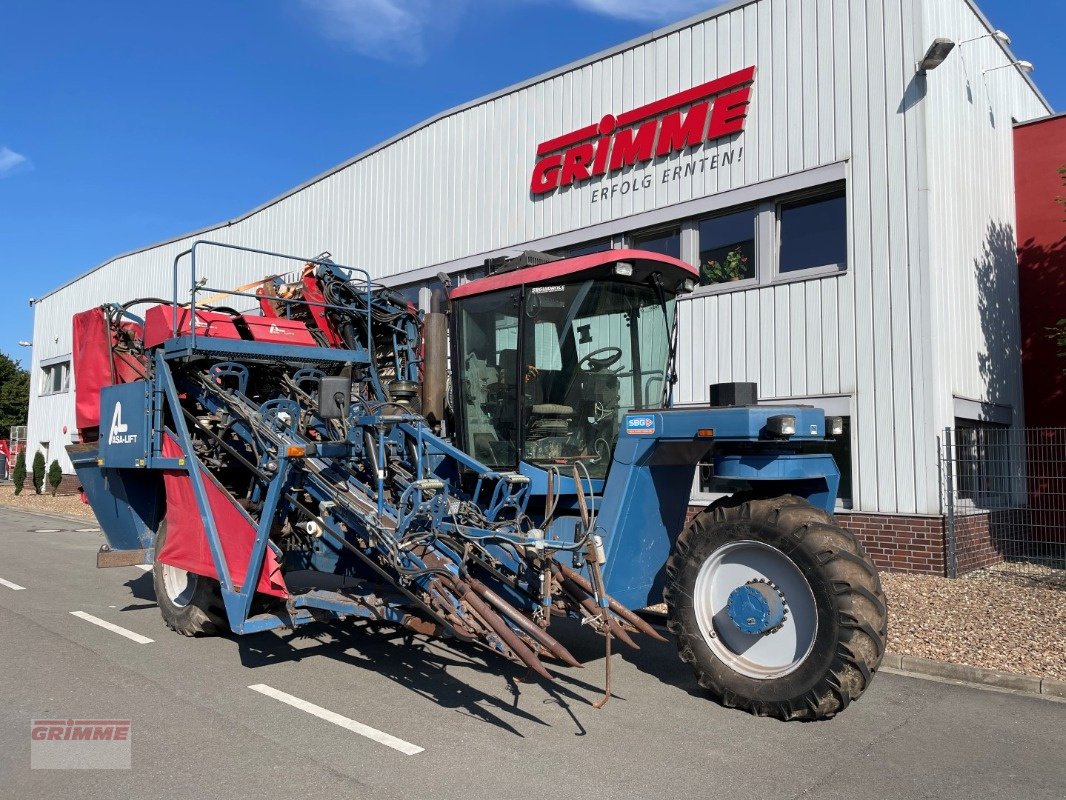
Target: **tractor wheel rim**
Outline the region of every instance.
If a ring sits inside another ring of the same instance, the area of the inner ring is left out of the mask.
[[[817,636],[817,608],[810,584],[794,561],[778,549],[759,541],[743,540],[724,545],[713,552],[701,566],[696,578],[693,595],[695,616],[702,635],[709,648],[734,671],[752,678],[769,679],[787,675],[799,667],[811,653]],[[730,595],[737,587],[756,582],[768,583],[775,587],[784,600],[785,616],[782,622],[770,632],[746,635],[730,618],[727,607]]]
[[[197,576],[183,569],[164,563],[162,567],[164,585],[169,601],[176,607],[183,608],[189,604],[196,589]]]

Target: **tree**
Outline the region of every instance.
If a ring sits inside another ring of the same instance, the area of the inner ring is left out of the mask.
[[[0,352],[0,437],[6,437],[10,427],[25,425],[28,414],[29,388],[29,373],[16,361]]]
[[[23,490],[27,474],[25,449],[20,449],[17,455],[12,477],[15,489],[15,496],[19,495]]]
[[[56,496],[58,489],[63,478],[63,473],[58,460],[53,460],[48,470],[47,476],[48,484],[52,490],[52,497]]]
[[[43,452],[38,451],[33,458],[32,467],[32,478],[34,487],[37,494],[42,494],[45,480],[45,460]]]

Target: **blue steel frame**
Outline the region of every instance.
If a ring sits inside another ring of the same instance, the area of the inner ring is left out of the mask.
[[[606,483],[596,529],[603,538],[608,560],[603,574],[609,594],[624,605],[639,608],[660,603],[667,558],[684,524],[695,466],[709,457],[718,478],[759,484],[782,493],[798,494],[832,514],[839,482],[839,471],[831,454],[802,450],[824,440],[825,418],[823,410],[804,407],[758,406],[734,408],[674,408],[632,413],[626,418],[640,420],[642,427],[623,426]],[[769,418],[783,413],[797,417],[797,434],[787,439],[776,439],[766,432]],[[754,453],[736,449],[756,443]]]
[[[773,485],[803,496],[832,512],[840,475],[830,454],[803,451],[803,447],[825,439],[824,413],[819,409],[777,406],[721,409],[656,409],[632,412],[623,427],[606,480],[591,481],[597,535],[602,536],[608,557],[604,575],[608,594],[629,607],[642,607],[659,601],[666,558],[682,526],[695,465],[710,454],[717,477]],[[154,352],[154,373],[149,400],[151,446],[143,468],[183,470],[189,475],[232,630],[239,634],[311,622],[310,607],[342,615],[399,620],[406,614],[399,603],[373,607],[334,593],[315,591],[289,598],[286,618],[273,614],[249,615],[274,521],[293,465],[285,451],[276,453],[277,469],[268,483],[262,509],[253,541],[246,574],[234,577],[225,557],[218,528],[209,504],[205,480],[215,480],[196,458],[170,362],[205,354],[294,364],[332,362],[370,364],[367,351],[334,350],[233,340],[197,339],[194,324],[188,336],[174,337]],[[377,475],[375,491],[350,478],[350,489],[374,498],[379,519],[388,516],[396,522],[398,535],[416,522],[492,546],[492,542],[505,542],[520,548],[546,545],[539,532],[524,534],[518,521],[529,511],[531,498],[543,499],[547,492],[547,471],[523,462],[515,473],[494,471],[430,432],[417,415],[388,415],[369,407],[354,411],[350,422],[359,430],[370,430],[379,465],[385,463],[386,440],[407,435],[416,441],[414,473],[419,479],[405,487],[397,506],[386,506],[382,472]],[[468,501],[479,507],[489,521],[514,520],[513,531],[477,528],[445,519],[448,495],[460,492],[456,470],[467,470],[478,476]],[[174,333],[177,329],[178,261],[187,254],[192,262],[191,306],[195,308],[196,286],[196,248],[207,245],[325,265],[321,259],[303,259],[238,246],[199,241],[174,260]],[[768,418],[784,413],[796,416],[797,434],[786,441],[768,435]],[[185,457],[163,458],[164,408],[170,408],[173,432]],[[578,551],[585,545],[553,538],[546,546],[554,552]],[[430,475],[441,485],[432,499],[423,499],[422,477]],[[580,488],[574,479],[563,475],[555,491],[574,496]],[[328,500],[328,492],[310,480],[304,490]],[[367,272],[353,269],[366,277],[369,327],[373,289]],[[342,536],[328,524],[322,534],[337,540]],[[404,555],[411,567],[426,566],[412,554]]]

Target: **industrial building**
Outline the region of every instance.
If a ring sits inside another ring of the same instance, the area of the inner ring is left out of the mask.
[[[94,304],[173,295],[175,256],[199,238],[309,256],[324,252],[430,304],[440,303],[438,272],[463,280],[483,273],[485,259],[530,249],[567,255],[611,247],[638,247],[675,255],[701,268],[701,285],[679,303],[679,403],[706,404],[710,383],[755,381],[763,401],[815,404],[845,418],[847,435],[835,450],[843,474],[841,519],[860,534],[881,566],[943,572],[945,563],[937,435],[955,425],[1022,426],[1023,416],[1017,278],[1014,125],[1048,116],[1052,110],[1008,44],[970,0],[869,0],[732,0],[690,19],[437,115],[235,219],[114,257],[36,301],[28,445],[70,468],[64,449],[75,433],[70,316]],[[213,287],[237,287],[263,277],[263,264],[231,253],[197,265]],[[692,503],[708,502],[715,487],[697,475]],[[178,283],[187,294],[188,265],[179,268]]]

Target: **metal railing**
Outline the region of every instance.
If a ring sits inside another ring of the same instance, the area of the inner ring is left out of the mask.
[[[954,577],[985,567],[1066,588],[1066,428],[1012,428],[986,423],[972,423],[946,429],[939,441],[940,472],[945,520],[948,575]]]
[[[179,309],[187,304],[180,297],[179,264],[188,257],[190,282],[187,305],[192,309],[197,309],[197,295],[210,293],[216,296],[245,298],[259,301],[260,294],[245,291],[208,286],[206,278],[197,279],[197,248],[216,248],[220,250],[267,257],[307,264],[326,265],[347,273],[349,281],[354,282],[354,276],[359,275],[365,282],[367,329],[369,337],[372,323],[372,299],[374,286],[370,273],[366,270],[324,260],[320,257],[308,258],[243,246],[207,240],[195,240],[190,248],[177,254],[173,262],[172,334],[177,337],[180,332]],[[345,307],[325,302],[312,301],[305,298],[293,299],[271,296],[271,300],[286,305],[286,317],[292,306],[316,307],[333,310],[348,311]],[[197,325],[190,322],[188,335],[192,347],[196,345]]]

